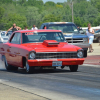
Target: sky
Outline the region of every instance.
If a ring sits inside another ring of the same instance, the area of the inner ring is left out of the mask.
[[[52,1],[56,3],[59,2],[63,2],[68,0],[42,0],[44,3],[48,1]]]

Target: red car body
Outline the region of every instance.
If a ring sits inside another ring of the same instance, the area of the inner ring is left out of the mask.
[[[61,61],[62,65],[62,66],[79,65],[83,64],[84,60],[83,56],[82,58],[74,57],[64,58],[61,56],[65,56],[65,54],[69,56],[70,56],[71,53],[73,53],[72,56],[73,54],[79,52],[77,51],[82,49],[81,48],[73,45],[71,45],[66,42],[58,42],[55,40],[44,40],[43,42],[27,43],[22,43],[23,39],[22,38],[22,34],[29,35],[33,35],[34,32],[48,32],[46,33],[51,32],[62,32],[59,30],[25,30],[21,31],[17,31],[13,33],[12,34],[8,42],[3,44],[0,44],[0,54],[6,58],[8,64],[14,66],[24,68],[25,64],[25,58],[26,60],[27,61],[29,66],[32,67],[36,67],[40,66],[44,67],[49,66],[47,67],[52,67],[53,62],[57,61]],[[21,37],[19,41],[21,42],[18,44],[9,42],[12,40],[13,41],[15,33],[18,34],[20,34]],[[30,52],[34,52],[37,57],[38,58],[33,59],[29,59],[29,56]],[[60,54],[61,58],[57,56],[58,54],[59,56]],[[45,59],[47,53],[48,57],[46,58]],[[43,59],[41,58],[44,57]],[[47,58],[50,57],[52,58]]]

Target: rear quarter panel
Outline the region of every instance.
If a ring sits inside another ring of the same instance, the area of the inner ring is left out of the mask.
[[[6,43],[1,43],[0,46],[0,53],[1,55],[5,55],[7,52],[8,44]]]

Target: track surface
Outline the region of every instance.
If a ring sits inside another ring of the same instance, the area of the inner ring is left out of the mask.
[[[57,100],[100,100],[100,66],[79,66],[78,72],[69,72],[69,68],[67,68],[67,67],[62,70],[59,68],[55,70],[41,70],[43,71],[37,70],[35,73],[31,74],[26,74],[25,70],[24,69],[20,69],[16,72],[12,71],[7,72],[3,64],[0,60],[0,83],[2,83],[13,87],[19,89],[26,91],[30,93],[33,93],[39,95],[48,99]]]

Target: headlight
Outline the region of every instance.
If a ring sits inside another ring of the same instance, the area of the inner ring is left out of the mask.
[[[77,55],[78,58],[83,58],[83,50],[78,50]]]
[[[29,55],[29,59],[35,59],[35,52],[30,52]]]
[[[88,43],[88,38],[83,38],[83,43]]]

